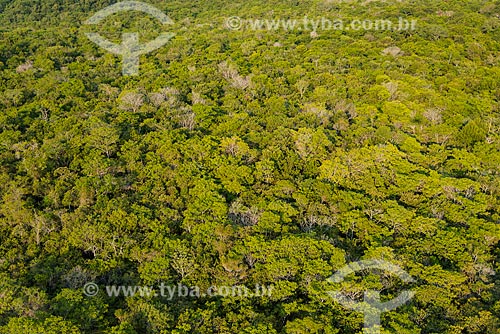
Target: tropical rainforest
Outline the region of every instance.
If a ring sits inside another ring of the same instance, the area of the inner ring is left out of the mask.
[[[500,334],[500,1],[476,0],[341,1],[313,0],[210,0],[176,1],[144,0],[170,17],[174,24],[164,26],[150,15],[139,12],[115,13],[93,27],[84,22],[116,0],[0,0],[0,334],[75,334],[79,333],[268,334],[362,334],[364,314],[345,307],[328,293],[334,290],[361,301],[366,290],[378,290],[383,301],[392,299],[405,289],[415,292],[413,298],[396,309],[382,313],[380,333],[419,334]],[[416,29],[403,31],[330,29],[228,29],[226,18],[259,19],[305,18],[416,20]],[[260,296],[212,296],[163,298],[157,295],[107,296],[105,286],[157,286],[161,284],[176,286],[272,286],[272,294]],[[140,32],[141,43],[155,39],[162,31],[176,34],[165,46],[140,57],[140,74],[122,74],[122,57],[110,53],[89,40],[85,33],[93,31],[118,44],[124,32]],[[340,269],[361,259],[387,261],[401,268],[413,278],[411,283],[383,270],[362,270],[337,283],[327,279]],[[82,289],[90,281],[101,287],[96,296],[87,296]]]

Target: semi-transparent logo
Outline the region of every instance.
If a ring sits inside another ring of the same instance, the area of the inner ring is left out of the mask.
[[[139,32],[134,33],[123,33],[121,45],[115,44],[104,38],[99,33],[86,33],[86,36],[92,41],[104,49],[112,53],[123,57],[122,71],[123,75],[135,75],[139,74],[140,55],[146,54],[162,47],[171,39],[176,35],[172,33],[162,33],[154,40],[142,45],[139,42]],[[90,25],[95,25],[99,23],[108,16],[119,12],[135,10],[149,14],[158,20],[164,25],[170,25],[174,23],[168,16],[158,9],[148,4],[134,1],[123,1],[107,7],[97,13],[84,23]]]
[[[415,294],[411,291],[402,291],[399,296],[391,300],[381,303],[379,291],[367,290],[364,294],[364,300],[359,302],[347,297],[338,291],[329,291],[328,294],[341,304],[346,307],[354,310],[363,313],[364,317],[364,334],[380,334],[380,323],[381,313],[393,310],[409,301]],[[413,278],[401,268],[389,262],[377,260],[363,260],[365,261],[354,262],[342,268],[327,280],[334,283],[340,283],[344,281],[347,276],[357,272],[376,269],[382,270],[395,275],[400,278],[403,282],[408,283],[414,282]]]

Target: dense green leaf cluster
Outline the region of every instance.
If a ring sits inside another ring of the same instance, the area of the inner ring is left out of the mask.
[[[392,299],[405,287],[417,293],[409,303],[382,316],[383,333],[500,334],[500,31],[500,2],[470,1],[260,1],[202,1],[150,2],[170,15],[176,24],[165,28],[148,16],[120,14],[106,19],[98,30],[118,43],[122,31],[142,31],[141,39],[152,40],[163,28],[177,34],[166,46],[141,58],[140,76],[122,77],[120,58],[105,52],[84,36],[91,28],[81,23],[113,1],[0,0],[0,333],[248,333],[362,333],[363,316],[336,303],[326,292],[338,289],[360,299],[366,289],[382,291],[383,299]],[[224,25],[225,18],[304,18],[417,19],[416,31],[269,31],[229,31]],[[104,285],[132,285],[185,284],[189,286],[273,285],[272,295],[258,298],[228,297],[180,298],[138,297],[109,298],[102,290],[96,297],[85,297],[81,287],[89,281]],[[416,280],[411,286],[386,273],[364,272],[339,285],[325,280],[345,264],[362,259],[378,259],[391,262],[406,270]]]

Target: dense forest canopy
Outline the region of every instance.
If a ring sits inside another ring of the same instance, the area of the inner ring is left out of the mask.
[[[245,333],[250,334],[363,333],[363,314],[346,308],[327,293],[339,289],[360,300],[367,289],[380,290],[384,301],[395,297],[405,288],[416,293],[408,303],[382,315],[382,333],[419,334],[500,334],[500,0],[342,1],[227,1],[145,1],[167,14],[175,23],[164,27],[152,17],[138,12],[113,14],[96,27],[83,24],[92,15],[117,1],[89,0],[0,0],[0,334],[98,333]],[[90,281],[100,285],[157,286],[162,283],[177,286],[272,286],[272,294],[252,298],[219,296],[169,299],[153,296],[108,297],[103,289],[94,297],[86,296],[81,288]],[[228,29],[226,19],[299,19],[303,18],[417,20],[416,29],[402,31],[370,30]],[[150,41],[164,31],[176,34],[164,47],[140,57],[140,74],[123,76],[121,59],[92,43],[84,33],[94,30],[118,44],[123,32],[140,32],[141,41]],[[387,261],[404,269],[414,280],[411,284],[385,272],[363,271],[338,284],[326,279],[348,263],[373,259]]]

